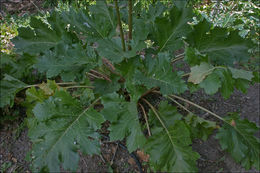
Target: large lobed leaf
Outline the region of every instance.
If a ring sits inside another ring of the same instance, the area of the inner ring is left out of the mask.
[[[259,170],[260,170],[260,162],[259,158],[260,154],[260,140],[254,136],[256,134],[255,133],[259,132],[259,127],[257,127],[254,123],[250,122],[246,119],[242,120],[239,118],[238,114],[234,114],[224,118],[228,122],[226,123],[220,128],[216,136],[223,150],[225,150],[229,152],[236,162],[241,163],[241,165],[247,169],[250,169],[252,166]]]
[[[7,105],[10,105],[12,107],[14,103],[14,99],[16,94],[17,93],[21,90],[25,88],[27,85],[21,81],[9,75],[5,74],[4,78],[0,81],[0,106],[1,108]]]
[[[212,63],[228,65],[233,65],[233,63],[242,61],[246,62],[250,57],[248,51],[249,47],[251,46],[251,42],[239,36],[238,31],[230,31],[230,34],[227,29],[223,28],[216,27],[213,29],[211,29],[211,24],[204,19],[204,20],[194,26],[193,32],[188,35],[186,40],[190,46],[196,49],[200,54],[204,54],[208,56],[208,61]],[[197,57],[201,59],[201,56],[195,55],[196,51],[192,52],[186,57],[189,62],[197,64],[201,62],[192,59]]]
[[[150,57],[146,57],[147,59],[145,63],[145,68],[142,70],[138,70],[135,75],[134,80],[136,84],[142,84],[149,88],[156,87],[160,87],[160,90],[162,94],[170,94],[174,93],[179,94],[184,92],[187,88],[186,84],[185,83],[177,73],[172,71],[172,67],[170,63],[170,58],[168,53],[160,53],[154,58]]]
[[[127,102],[122,98],[118,97],[118,95],[114,93],[106,95],[105,94],[102,98],[102,102],[104,106],[104,108],[101,112],[105,118],[111,122],[111,126],[109,128],[110,132],[109,136],[111,141],[122,140],[126,137],[126,145],[129,151],[131,152],[143,146],[145,142],[145,138],[141,129],[138,118],[138,114],[137,110],[136,103],[132,102]]]
[[[71,95],[65,91],[60,90],[43,102],[40,102],[34,107],[33,112],[36,118],[36,121],[30,121],[34,123],[30,125],[29,136],[33,142],[32,152],[33,164],[35,169],[40,168],[47,167],[50,172],[60,172],[60,165],[66,170],[76,170],[78,164],[79,158],[77,151],[79,149],[86,154],[96,154],[100,153],[100,148],[98,139],[100,135],[95,131],[101,128],[101,124],[104,120],[101,114],[100,114],[91,107],[84,108],[78,101],[71,97]]]
[[[187,7],[187,1],[185,0],[183,1],[173,1],[175,4],[171,9],[169,13],[170,14],[163,17],[157,17],[155,20],[155,24],[153,33],[152,33],[156,42],[158,43],[159,47],[159,52],[168,50],[169,51],[174,51],[180,49],[183,45],[182,37],[186,37],[191,30],[191,27],[187,23],[192,21],[193,14],[192,9],[191,7]]]
[[[60,16],[57,12],[53,12],[49,18],[48,16],[48,24],[42,21],[41,19],[37,19],[36,17],[32,17],[30,23],[30,27],[24,28],[25,27],[18,28],[18,33],[20,34],[11,41],[15,44],[16,51],[19,52],[25,52],[34,55],[38,54],[57,46],[60,43],[66,43],[70,44],[76,41],[76,39],[75,35],[67,31],[65,27],[66,27],[62,20],[61,20]]]
[[[207,94],[214,94],[219,90],[220,90],[224,98],[228,98],[232,93],[235,87],[245,93],[246,92],[248,87],[254,76],[253,76],[252,72],[240,69],[232,68],[233,67],[215,66],[215,67],[205,62],[201,62],[201,63],[202,64],[191,67],[191,71],[189,76],[188,81],[199,85],[199,87],[203,88]]]
[[[47,79],[48,78],[50,78],[55,77],[59,75],[62,77],[63,81],[74,81],[78,76],[78,78],[82,78],[86,74],[84,73],[88,71],[96,66],[97,66],[98,59],[95,54],[91,53],[89,53],[94,51],[91,47],[87,47],[86,51],[80,46],[82,45],[76,44],[72,47],[63,44],[59,44],[58,46],[57,44],[57,49],[55,52],[51,51],[46,51],[44,55],[39,58],[35,66],[41,73],[46,72]]]
[[[196,167],[196,161],[199,157],[199,154],[193,151],[190,145],[192,144],[190,132],[185,123],[181,120],[182,116],[176,111],[176,108],[170,105],[166,102],[161,102],[159,106],[158,112],[160,117],[164,124],[164,128],[161,123],[160,126],[156,115],[153,113],[149,113],[149,118],[154,120],[150,122],[151,128],[152,136],[148,138],[147,142],[144,148],[146,152],[150,155],[150,162],[153,167],[157,170],[171,172],[196,172],[197,168]]]
[[[85,37],[89,40],[94,41],[100,40],[98,39],[110,38],[115,35],[116,23],[116,19],[111,6],[109,8],[106,0],[100,0],[95,2],[97,4],[90,7],[90,12],[85,10],[73,11],[75,10],[71,9],[68,11],[63,11],[62,14],[62,18],[64,22],[70,25],[70,29],[75,32],[79,35]]]

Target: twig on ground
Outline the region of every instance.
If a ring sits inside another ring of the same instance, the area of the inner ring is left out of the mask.
[[[110,160],[110,165],[113,165],[113,163],[115,156],[117,152],[119,143],[117,143],[116,149],[113,156],[111,162]]]

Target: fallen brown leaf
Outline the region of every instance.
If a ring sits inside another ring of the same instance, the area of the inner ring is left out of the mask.
[[[149,155],[144,153],[143,151],[139,150],[138,149],[137,154],[140,160],[144,162],[148,162],[149,160]]]

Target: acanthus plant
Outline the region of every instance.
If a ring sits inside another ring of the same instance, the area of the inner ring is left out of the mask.
[[[126,139],[126,146],[130,152],[140,149],[149,155],[149,164],[153,170],[175,172],[196,172],[196,160],[201,156],[191,149],[192,139],[199,138],[204,140],[216,130],[216,136],[223,150],[229,152],[235,161],[247,169],[254,167],[259,170],[259,160],[260,140],[253,135],[260,129],[255,124],[234,114],[222,117],[180,96],[184,92],[193,88],[203,88],[207,94],[213,94],[220,91],[224,98],[228,98],[235,88],[245,92],[250,84],[255,82],[258,74],[234,67],[235,62],[247,62],[250,56],[248,52],[252,42],[240,37],[237,31],[228,31],[224,28],[217,27],[213,28],[211,23],[202,18],[198,24],[192,24],[194,14],[192,8],[184,1],[174,1],[166,6],[158,1],[147,9],[139,9],[129,0],[128,18],[126,9],[122,9],[120,14],[117,0],[113,4],[109,4],[105,1],[97,1],[95,5],[89,6],[88,11],[82,10],[71,10],[51,13],[46,22],[34,17],[31,18],[30,27],[22,27],[18,29],[19,35],[12,40],[19,55],[28,62],[26,66],[46,75],[47,83],[28,85],[7,73],[1,81],[1,107],[8,105],[13,106],[15,94],[26,88],[26,99],[24,103],[27,109],[28,134],[33,144],[31,152],[33,167],[36,171],[45,168],[51,172],[59,172],[61,165],[64,170],[76,171],[79,159],[78,150],[85,154],[100,154],[100,135],[99,131],[105,121],[109,122],[110,140],[114,141]],[[173,69],[172,63],[177,63],[182,57],[174,56],[174,52],[182,48],[186,51],[183,60],[189,64],[191,73],[185,74],[182,70]],[[222,123],[210,121],[197,116],[181,104],[184,102],[203,110],[223,122]],[[159,95],[166,99],[155,106],[146,96],[150,94]],[[177,111],[177,106],[187,111],[188,115],[183,115]],[[123,30],[122,23],[128,24],[128,32]],[[147,46],[148,39],[153,45]],[[143,113],[138,117],[138,109]]]

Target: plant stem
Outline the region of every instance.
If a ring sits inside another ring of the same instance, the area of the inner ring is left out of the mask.
[[[191,114],[194,114],[190,111],[184,106],[178,102],[174,99],[168,96],[166,97],[175,103],[180,107],[186,111]]]
[[[74,86],[62,87],[67,89],[74,88],[88,88],[93,89],[95,87],[91,86],[87,86],[81,85],[82,86],[78,85],[80,86]]]
[[[171,96],[178,99],[190,104],[208,113],[225,122],[226,122],[223,118],[207,109],[192,102],[188,100],[178,96],[174,95],[169,95]]]
[[[157,88],[159,87],[156,87],[152,88],[148,90],[143,94],[142,94],[140,98],[141,98],[147,95],[155,90],[159,89]]]
[[[126,51],[125,46],[124,35],[121,21],[120,16],[119,8],[118,5],[118,1],[116,0],[114,0],[115,4],[116,11],[117,15],[118,23],[120,31],[120,35],[122,43],[123,51]]]
[[[148,105],[152,110],[156,116],[158,120],[159,120],[166,132],[173,146],[175,146],[171,137],[170,133],[167,128],[166,126],[160,117],[153,105],[146,100],[147,99],[142,98],[142,100],[148,104]]]
[[[185,77],[190,75],[190,73],[185,73],[187,74],[184,74],[180,77]]]
[[[132,40],[132,0],[128,0],[128,25],[129,29],[128,38],[129,42],[128,46],[128,50],[131,50],[130,40]]]
[[[171,63],[175,63],[175,62],[184,58],[185,56],[184,52],[183,54],[180,54],[175,57],[176,58],[172,60]]]
[[[67,85],[76,84],[76,82],[66,82],[62,83],[55,83],[58,85]],[[42,84],[32,84],[34,85],[29,85],[24,88],[26,89],[27,88],[34,87],[38,87]]]
[[[148,135],[151,136],[151,132],[149,126],[147,115],[143,106],[139,103],[137,104],[140,106],[143,113],[145,119],[148,132]]]

